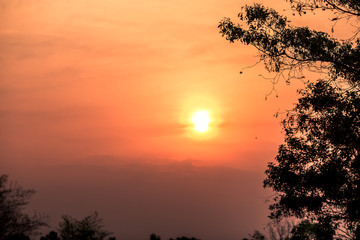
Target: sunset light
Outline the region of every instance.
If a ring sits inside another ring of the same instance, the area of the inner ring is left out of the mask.
[[[195,113],[192,119],[192,120],[194,124],[195,130],[199,132],[204,132],[208,130],[210,121],[209,113],[206,111],[199,111]]]
[[[360,231],[360,214],[350,215],[360,209],[360,192],[343,191],[342,186],[357,186],[360,177],[354,177],[359,171],[356,161],[359,157],[360,67],[360,0],[295,0],[255,1],[223,0],[174,1],[154,0],[83,0],[73,1],[35,0],[0,0],[0,192],[10,192],[0,202],[0,239],[43,239],[62,238],[62,226],[68,226],[75,236],[70,239],[92,239],[102,235],[104,239],[157,240],[235,240],[256,238],[257,231],[264,233],[264,239],[273,238],[268,231],[293,227],[306,223],[336,233],[331,227]],[[272,206],[281,206],[285,217],[289,213],[285,207],[291,206],[290,212],[325,216],[317,219],[285,218],[276,225],[266,216],[274,214]],[[81,224],[92,230],[80,230],[86,234],[101,230],[96,236],[79,237],[76,232]],[[346,12],[340,12],[325,3],[339,3]],[[278,204],[272,196],[284,197],[285,206]],[[331,223],[319,221],[326,216],[337,221]],[[325,8],[313,13],[309,10],[323,4]],[[351,20],[347,18],[352,8],[356,14]],[[319,193],[309,199],[315,186]],[[1,209],[13,210],[5,216]],[[309,5],[298,12],[297,6]],[[321,205],[333,210],[321,211]],[[13,207],[17,200],[24,204]],[[330,198],[320,192],[330,192]],[[303,198],[310,201],[298,203]],[[22,226],[24,218],[28,226]]]

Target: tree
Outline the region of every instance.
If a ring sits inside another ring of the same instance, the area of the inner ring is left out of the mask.
[[[151,234],[150,236],[150,240],[161,240],[161,237],[155,234]]]
[[[28,236],[34,234],[38,228],[43,226],[47,226],[44,220],[46,216],[42,216],[35,213],[32,217],[28,214],[23,212],[24,208],[28,203],[30,198],[36,192],[31,189],[24,189],[15,183],[9,183],[7,175],[4,174],[0,176],[0,240],[11,239],[28,239]]]
[[[255,4],[252,6],[245,6],[239,16],[240,20],[244,22],[248,25],[248,29],[243,28],[241,25],[233,23],[230,19],[226,18],[219,24],[220,31],[230,42],[239,41],[247,45],[252,45],[259,50],[260,60],[264,62],[267,70],[277,73],[276,77],[284,76],[287,80],[291,78],[304,78],[302,69],[306,68],[310,70],[317,71],[326,70],[329,75],[329,80],[336,80],[343,79],[350,84],[355,84],[359,82],[360,78],[360,40],[352,41],[343,41],[332,38],[326,33],[309,29],[308,27],[296,27],[292,26],[286,17],[280,15],[275,10],[267,8],[259,4]],[[326,2],[337,2],[340,6],[342,2],[351,2],[358,7],[354,9],[356,16],[360,16],[360,3],[356,0],[299,0],[301,6],[300,9],[305,9],[306,3],[311,2],[319,3]]]
[[[58,238],[58,233],[54,231],[52,231],[48,233],[45,237],[41,237],[40,240],[60,240],[59,236]]]
[[[268,232],[268,236],[267,239],[272,240],[280,240],[291,239],[289,238],[293,235],[292,234],[291,232],[295,225],[294,221],[290,221],[289,219],[285,219],[282,221],[270,222],[267,227]]]
[[[249,234],[249,238],[243,238],[243,240],[290,240],[292,239],[293,231],[292,231],[295,227],[294,221],[290,221],[289,219],[285,219],[282,221],[276,221],[270,222],[264,230],[266,229],[265,234],[257,230],[255,230],[253,234]],[[296,240],[300,240],[298,239],[293,239]]]
[[[359,143],[360,137],[359,133],[360,127],[360,96],[357,88],[344,91],[339,88],[334,87],[329,83],[320,81],[309,85],[307,90],[300,91],[302,96],[295,108],[294,112],[289,113],[283,124],[286,136],[285,143],[280,146],[276,160],[278,164],[270,163],[266,172],[267,178],[264,183],[266,187],[270,187],[279,193],[270,209],[273,210],[272,217],[288,216],[305,217],[315,220],[327,229],[345,228],[347,236],[351,238],[359,238],[360,212],[360,158],[359,153],[360,147]]]
[[[360,28],[356,28],[354,35],[349,40],[338,40],[323,32],[311,30],[307,27],[296,27],[291,25],[289,20],[274,10],[255,3],[253,6],[244,6],[238,17],[247,27],[234,23],[226,17],[219,25],[220,31],[230,42],[239,41],[253,46],[259,50],[260,60],[264,62],[267,70],[275,73],[274,84],[282,77],[287,81],[296,78],[305,79],[304,70],[321,72],[323,77],[319,80],[308,81],[305,87],[299,90],[299,99],[294,109],[290,110],[282,122],[285,135],[284,143],[280,146],[275,161],[268,164],[264,186],[271,188],[277,193],[270,208],[272,219],[280,219],[284,217],[295,217],[309,220],[316,228],[328,233],[327,239],[339,238],[360,239],[360,90],[360,40],[358,36]],[[335,16],[332,21],[336,23],[342,19],[360,23],[360,0],[289,0],[293,10],[301,15],[318,9],[334,11]],[[304,223],[295,229],[304,229]]]
[[[200,240],[200,239],[193,237],[187,237],[183,236],[181,237],[177,237],[175,240],[196,240]],[[168,239],[170,240],[174,240],[173,238]]]
[[[293,228],[292,232],[292,236],[289,240],[309,240],[313,239],[320,240],[326,240],[331,239],[334,234],[332,227],[328,228],[324,227],[324,225],[311,223],[309,220],[304,220]]]
[[[75,219],[70,216],[66,215],[62,216],[62,221],[59,225],[59,231],[61,240],[103,240],[112,234],[104,229],[102,222],[103,219],[99,218],[97,211],[94,214],[87,216],[80,220]],[[110,237],[108,238],[113,240],[116,238]]]

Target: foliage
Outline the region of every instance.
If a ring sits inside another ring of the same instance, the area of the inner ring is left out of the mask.
[[[188,237],[182,236],[184,237],[178,237],[175,239],[170,238],[169,240],[200,240],[200,239],[193,237]]]
[[[356,0],[286,0],[289,1],[293,9],[297,11],[300,15],[305,14],[309,11],[313,11],[318,9],[325,10],[329,10],[335,12],[335,18],[332,19],[332,21],[336,21],[340,19],[344,19],[349,20],[355,17],[355,18],[360,16],[360,2]]]
[[[59,225],[60,240],[103,240],[107,237],[111,235],[111,233],[105,230],[102,224],[102,220],[103,219],[99,218],[97,211],[94,214],[87,216],[80,220],[75,219],[70,216],[66,215],[62,216],[62,221]],[[109,239],[115,239],[110,237]]]
[[[161,237],[156,235],[157,234],[151,234],[150,236],[150,240],[161,240]]]
[[[271,188],[277,192],[273,203],[270,207],[271,213],[270,218],[279,219],[286,217],[296,217],[309,220],[302,223],[294,228],[294,240],[298,236],[309,236],[313,234],[314,239],[330,239],[336,238],[360,239],[360,82],[360,40],[357,36],[360,27],[350,40],[338,40],[323,32],[311,30],[307,27],[293,27],[286,17],[280,15],[275,11],[258,4],[242,7],[239,18],[247,27],[234,23],[226,18],[219,25],[220,31],[230,42],[239,41],[253,46],[259,50],[260,60],[264,62],[268,71],[275,72],[275,80],[283,77],[288,81],[294,78],[305,78],[303,70],[317,71],[327,75],[322,79],[308,83],[304,89],[299,90],[300,97],[294,109],[288,112],[282,123],[285,135],[284,143],[280,146],[274,162],[269,163],[264,186]],[[319,9],[334,11],[336,16],[333,21],[343,18],[360,21],[360,1],[354,0],[290,0],[292,9],[300,14]]]
[[[30,198],[36,192],[31,189],[24,189],[15,183],[8,183],[8,175],[1,175],[0,178],[0,240],[9,239],[27,239],[29,235],[34,234],[37,229],[42,226],[47,226],[43,219],[46,217],[35,214],[32,216],[23,212],[24,208],[28,203]]]
[[[266,8],[258,3],[251,6],[245,6],[239,16],[240,20],[248,25],[247,30],[238,24],[233,23],[230,19],[226,18],[219,24],[221,34],[227,38],[230,42],[239,41],[247,45],[252,45],[259,50],[260,58],[264,62],[267,69],[278,73],[277,77],[283,76],[288,80],[292,78],[303,78],[303,70],[304,68],[314,71],[328,71],[329,75],[329,79],[334,80],[341,78],[346,80],[350,83],[354,84],[360,82],[360,40],[352,41],[343,41],[332,38],[326,33],[319,31],[311,30],[307,27],[295,27],[291,25],[287,18],[278,14],[275,10]]]
[[[333,234],[334,236],[334,231],[330,225],[327,229],[324,225],[311,223],[310,221],[306,220],[304,220],[293,228],[292,233],[293,234],[290,240],[309,240],[313,239],[320,240],[325,240],[332,239]]]
[[[193,237],[189,237],[183,236],[181,237],[176,237],[175,239],[171,238],[168,240],[200,240],[200,239]],[[161,237],[153,233],[153,234],[150,235],[150,240],[160,240],[161,238]]]
[[[266,235],[266,230],[264,234],[256,229],[253,234],[249,234],[249,238],[243,238],[243,240],[290,240],[292,235],[292,230],[294,227],[294,222],[289,220],[290,219],[286,219],[282,221],[278,221],[270,222],[266,228],[267,229],[267,233]]]
[[[293,112],[289,113],[283,124],[286,136],[285,143],[280,146],[276,160],[278,164],[270,163],[266,172],[267,178],[264,182],[265,186],[270,187],[279,193],[275,200],[275,204],[270,207],[272,211],[272,217],[277,218],[282,215],[286,216],[307,217],[325,225],[331,224],[334,229],[342,223],[346,225],[347,229],[354,233],[356,232],[360,223],[360,158],[359,154],[360,146],[360,97],[358,88],[345,90],[331,86],[328,82],[320,81],[309,85],[307,89],[300,91],[301,97]]]
[[[290,221],[289,219],[285,219],[282,221],[277,221],[269,223],[267,227],[268,231],[268,235],[267,239],[272,240],[278,240],[291,239],[289,238],[293,235],[292,234],[291,232],[295,225],[294,221]]]
[[[59,236],[58,238],[58,233],[54,231],[52,231],[48,233],[45,237],[41,237],[40,240],[60,240]]]

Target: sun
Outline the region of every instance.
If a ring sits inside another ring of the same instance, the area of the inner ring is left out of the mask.
[[[210,121],[209,113],[207,111],[203,110],[201,111],[199,111],[195,112],[192,118],[192,122],[194,123],[195,130],[199,132],[205,132],[208,130]]]

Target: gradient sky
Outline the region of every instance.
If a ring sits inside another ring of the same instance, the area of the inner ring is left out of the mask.
[[[195,0],[191,1],[169,0],[102,0],[55,0],[0,0],[0,169],[23,186],[37,191],[29,207],[50,215],[49,222],[54,230],[63,213],[80,218],[96,210],[104,219],[107,229],[114,232],[118,239],[138,240],[145,239],[154,232],[164,238],[191,235],[205,240],[226,239],[239,239],[255,229],[261,229],[266,222],[267,208],[265,200],[271,193],[261,187],[267,162],[272,160],[282,139],[280,118],[274,118],[275,113],[290,108],[296,99],[295,89],[302,85],[295,82],[289,86],[282,82],[277,85],[278,98],[273,94],[265,101],[265,97],[272,87],[271,82],[258,75],[270,76],[261,65],[243,70],[257,61],[254,48],[229,43],[222,38],[217,28],[218,22],[224,17],[235,18],[243,3],[237,0]],[[195,133],[190,119],[195,110],[208,110],[212,119],[209,131],[203,134]],[[322,30],[328,30],[328,26],[310,17],[296,20],[301,24],[311,23]],[[277,0],[272,2],[272,7],[289,9],[287,3]]]

